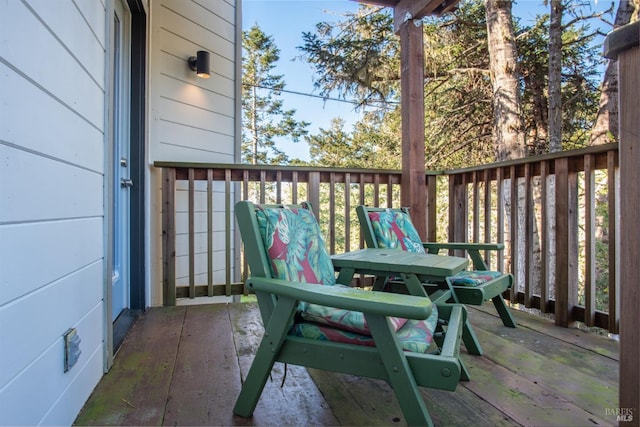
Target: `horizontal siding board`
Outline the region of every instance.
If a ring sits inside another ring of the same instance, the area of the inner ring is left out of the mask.
[[[103,258],[103,218],[90,218],[70,220],[6,225],[0,225],[0,242],[12,242],[0,245],[0,306],[24,296],[75,271],[79,270]]]
[[[21,96],[6,96],[0,104],[0,115],[2,122],[0,129],[0,141],[32,151],[42,153],[48,156],[100,173],[104,172],[104,156],[103,133],[63,105],[10,69],[0,63],[0,87],[10,88]],[[33,118],[37,125],[25,125],[25,118]]]
[[[216,35],[233,44],[235,37],[235,31],[233,23],[235,19],[235,9],[229,5],[219,1],[211,2],[199,1],[189,1],[173,0],[164,3],[164,7],[168,10],[189,20],[198,27],[203,28]]]
[[[103,175],[34,154],[9,147],[0,145],[0,158],[5,159],[6,163],[0,170],[0,223],[32,221],[66,218],[101,216],[103,212]]]
[[[188,146],[177,145],[161,142],[156,145],[153,152],[152,161],[169,161],[182,162],[197,161],[217,163],[230,163],[234,162],[234,156],[231,154],[201,149]]]
[[[97,261],[59,280],[44,287],[13,303],[0,307],[0,323],[21,325],[15,328],[1,328],[0,333],[0,342],[11,343],[12,352],[1,352],[0,359],[3,369],[0,373],[0,384],[4,384],[33,363],[44,349],[55,344],[66,330],[75,326],[77,321],[82,318],[97,305],[102,305],[103,289],[102,271],[103,265],[102,261]],[[25,330],[31,331],[25,335]]]
[[[78,8],[81,14],[88,24],[102,47],[106,46],[106,32],[105,28],[106,22],[105,18],[106,14],[105,4],[104,0],[98,1],[74,1],[74,5]],[[50,3],[46,0],[40,0],[40,1]]]
[[[186,40],[190,40],[197,44],[202,48],[228,59],[235,59],[234,32],[233,26],[229,23],[210,13],[202,13],[203,8],[188,8],[186,7],[195,3],[190,2],[184,2],[182,11],[188,15],[183,15],[170,8],[180,2],[166,2],[159,10],[162,23],[162,29],[167,32],[177,35]],[[223,27],[223,31],[218,30],[218,26]],[[228,34],[227,37],[219,33]]]
[[[104,81],[104,70],[105,66],[104,59],[105,40],[104,25],[104,5],[99,1],[93,1],[73,2],[68,0],[62,1],[39,0],[28,2],[36,14],[50,29],[65,47],[77,60],[102,85]],[[84,11],[94,21],[88,21],[78,8],[75,3],[83,3]],[[101,23],[94,20],[101,16]]]
[[[55,404],[42,420],[40,425],[49,426],[72,425],[87,399],[89,398],[102,377],[104,370],[104,361],[102,344],[93,353],[88,356],[87,363],[82,366],[76,366],[77,372],[70,371],[69,373],[74,375],[68,387],[63,390]]]
[[[191,105],[181,103],[164,98],[160,98],[158,107],[161,119],[177,123],[184,125],[229,135],[233,134],[234,128],[234,119],[226,115],[212,111],[207,110]]]
[[[77,328],[78,334],[82,340],[80,346],[82,353],[77,364],[67,373],[63,372],[64,355],[62,333],[42,351],[36,359],[4,388],[0,387],[0,419],[3,425],[71,425],[78,411],[102,375],[102,334],[95,331],[102,331],[103,309],[100,303],[69,325]],[[55,318],[59,316],[57,311],[53,316]]]
[[[233,116],[234,109],[233,88],[233,83],[214,77],[207,79],[198,79],[195,83],[203,82],[207,84],[206,88],[187,87],[185,91],[185,82],[171,77],[166,74],[161,74],[159,81],[163,88],[163,97],[178,102],[195,106],[204,110],[218,113],[227,116]],[[167,58],[167,63],[177,60],[174,58]],[[185,61],[180,61],[180,68],[184,67]],[[197,96],[193,96],[195,91],[200,92]],[[210,80],[213,85],[207,85]],[[226,83],[226,87],[222,87],[223,83]],[[226,94],[220,93],[222,89]],[[189,69],[189,74],[194,73]]]
[[[104,115],[104,92],[103,87],[104,75],[91,75],[83,65],[77,61],[42,23],[21,2],[9,1],[0,5],[0,28],[2,28],[3,41],[0,45],[0,59],[46,90],[66,106],[98,129],[103,129]],[[11,88],[7,88],[8,93],[3,93],[3,97],[8,96],[22,96]],[[24,28],[29,28],[29,37],[25,37]]]

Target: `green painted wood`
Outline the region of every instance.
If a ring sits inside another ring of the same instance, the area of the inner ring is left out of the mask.
[[[417,319],[425,319],[431,314],[431,300],[424,298],[420,298],[409,295],[393,294],[382,292],[369,291],[358,288],[332,286],[282,281],[282,280],[251,277],[246,283],[247,287],[257,293],[262,292],[279,295],[297,300],[320,305],[355,311],[379,314],[390,316]]]
[[[442,279],[447,276],[451,276],[463,270],[468,264],[468,260],[464,258],[406,252],[394,249],[368,248],[331,256],[337,270],[344,267],[355,268],[357,273],[373,273],[394,275],[400,273],[410,273],[422,276]]]
[[[221,422],[227,418],[222,417],[220,422],[213,420],[211,424],[234,425],[333,425],[339,424],[330,407],[326,402],[306,369],[298,366],[289,365],[285,368],[284,363],[275,363],[260,399],[251,418],[245,418],[231,415],[232,404],[223,408],[227,415],[232,417],[232,421]],[[263,329],[259,311],[256,303],[228,304],[228,314],[232,330],[235,349],[243,380],[248,372],[263,335]],[[223,360],[229,360],[234,353],[230,352]],[[226,363],[220,365],[225,368]]]
[[[452,276],[464,269],[458,266],[448,272],[444,269],[455,264],[455,260],[460,258],[439,255],[440,250],[462,252],[471,258],[474,270],[489,270],[480,251],[497,251],[501,253],[504,249],[504,243],[475,243],[457,242],[441,243],[427,242],[423,244],[428,253],[426,255],[397,250],[400,254],[395,256],[391,254],[378,255],[374,252],[366,253],[377,248],[377,242],[370,219],[369,212],[380,212],[388,209],[360,205],[356,209],[364,239],[369,249],[353,253],[334,256],[334,263],[339,268],[342,262],[349,262],[358,267],[362,262],[362,271],[357,272],[372,273],[365,270],[366,262],[365,254],[370,258],[376,257],[371,261],[380,262],[380,266],[384,265],[384,257],[398,262],[413,263],[416,269],[395,272],[416,273],[425,284],[431,281],[438,283],[444,283],[444,278]],[[511,315],[509,309],[501,295],[512,286],[513,278],[509,273],[475,287],[453,286],[447,282],[447,286],[454,294],[453,300],[464,304],[481,305],[486,300],[491,299],[505,326],[516,327],[516,321]],[[477,355],[482,355],[482,349],[474,335],[470,325],[466,325],[465,341],[470,349]],[[416,288],[416,283],[410,283],[405,281],[409,288],[409,293],[413,295],[420,295]],[[399,208],[391,210],[408,214],[408,208]],[[397,266],[388,265],[390,270]],[[439,264],[437,258],[442,258]],[[428,271],[427,266],[433,267]]]
[[[441,343],[444,353],[427,355],[403,352],[387,318],[391,316],[416,319],[426,319],[432,311],[432,303],[426,296],[419,282],[415,279],[423,295],[415,296],[362,290],[348,287],[326,286],[273,279],[270,272],[268,254],[259,231],[254,204],[244,201],[236,204],[236,213],[252,275],[246,282],[246,286],[257,294],[265,331],[232,412],[243,417],[252,416],[276,361],[297,365],[383,379],[391,382],[405,418],[410,425],[432,425],[427,409],[417,389],[417,384],[450,390],[454,389],[464,372],[463,378],[468,379],[468,371],[462,368],[458,356],[463,323],[467,317],[460,315],[464,308],[456,304],[457,311],[443,309],[448,319],[446,339]],[[300,301],[364,313],[376,343],[373,347],[288,336],[288,332],[294,319],[294,313]],[[415,272],[443,277],[461,270],[468,263],[467,259],[435,256],[420,256],[414,262],[398,251],[385,251],[373,250],[360,259],[361,264],[379,274],[390,271],[415,276]],[[270,208],[289,209],[281,205],[269,205]],[[341,265],[349,271],[353,271],[348,262]]]
[[[233,411],[234,413],[243,417],[250,417],[253,413],[273,366],[277,359],[283,343],[291,323],[298,301],[290,298],[280,297],[278,301],[273,313],[265,327],[265,333],[258,348],[250,369],[245,379],[240,393],[237,398]]]
[[[421,425],[434,426],[423,399],[419,392],[417,384],[405,355],[389,326],[389,322],[384,316],[364,314],[376,343],[376,347],[389,375],[389,380],[408,425]]]

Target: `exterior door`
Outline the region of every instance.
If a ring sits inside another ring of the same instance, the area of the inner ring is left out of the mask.
[[[130,283],[130,189],[133,185],[130,175],[130,91],[130,44],[131,36],[130,15],[128,9],[121,0],[116,0],[114,18],[114,56],[113,61],[114,65],[113,84],[114,91],[113,102],[113,133],[114,137],[113,154],[114,199],[113,204],[113,255],[112,292],[112,320],[115,322],[123,311],[129,307]]]

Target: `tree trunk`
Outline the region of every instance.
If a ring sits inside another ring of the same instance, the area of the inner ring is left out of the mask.
[[[493,89],[493,135],[496,146],[496,157],[498,161],[520,158],[524,157],[525,153],[523,129],[521,118],[521,101],[518,87],[517,56],[511,10],[512,2],[501,0],[485,0],[489,57],[489,64]],[[514,274],[515,281],[510,300],[514,303],[514,296],[519,291],[521,273],[520,268],[523,264],[524,253],[520,253],[524,246],[518,244],[519,236],[523,236],[524,216],[524,203],[520,200],[518,204],[518,213],[514,219],[510,213],[512,203],[519,199],[518,194],[511,194],[511,187],[510,180],[505,180],[503,184],[503,200],[506,216],[506,230],[508,230],[508,250],[505,254],[506,269]],[[511,221],[516,221],[516,235],[511,234]],[[520,193],[516,188],[516,193]]]
[[[534,122],[534,128],[530,137],[529,155],[538,155],[548,152],[548,114],[549,110],[546,93],[546,88],[544,85],[544,79],[541,79],[534,75],[525,78],[525,84],[529,87],[532,94],[532,115]]]
[[[595,124],[592,129],[590,140],[590,145],[598,145],[618,141],[618,73],[617,60],[610,59],[604,74],[598,112]],[[629,23],[635,8],[633,0],[621,0],[616,15],[614,23],[614,29]]]
[[[561,83],[562,61],[562,22],[563,7],[562,0],[550,0],[550,7],[549,48],[549,86],[548,90],[549,94],[549,152],[557,152],[562,150],[562,102]]]
[[[493,133],[496,146],[496,156],[498,161],[509,159],[520,158],[524,156],[524,140],[521,122],[521,105],[518,87],[517,65],[517,57],[511,9],[513,2],[502,0],[485,0],[490,68],[493,90],[493,104],[494,120]]]

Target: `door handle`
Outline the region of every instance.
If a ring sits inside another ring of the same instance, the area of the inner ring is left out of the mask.
[[[133,186],[133,181],[130,179],[122,178],[121,177],[120,182],[121,187],[125,188],[129,188]]]

